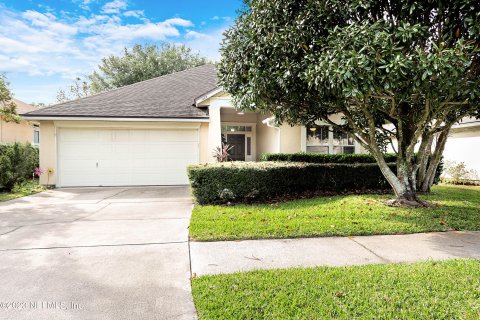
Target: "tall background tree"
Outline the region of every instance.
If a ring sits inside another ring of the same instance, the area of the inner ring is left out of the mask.
[[[391,204],[417,206],[428,205],[417,198],[417,190],[429,191],[451,127],[465,116],[480,116],[480,2],[476,0],[415,0],[285,0],[281,1],[253,0],[246,2],[244,11],[229,30],[225,32],[221,49],[222,59],[219,65],[219,77],[224,89],[233,95],[235,105],[244,110],[254,109],[272,113],[278,122],[309,125],[320,119],[337,129],[350,134],[375,157],[382,172],[395,192],[396,198]],[[398,155],[396,173],[387,166],[384,155],[389,144]],[[341,112],[342,121],[332,122],[330,115]]]
[[[83,79],[78,77],[65,89],[60,89],[57,93],[56,98],[56,102],[59,103],[65,102],[70,100],[82,98],[88,96],[92,94],[91,86],[87,79]]]
[[[0,116],[2,121],[9,122],[15,122],[19,123],[20,119],[17,113],[16,106],[15,102],[13,101],[13,97],[11,92],[8,86],[9,84],[5,75],[0,74]]]
[[[91,93],[96,93],[115,88],[158,77],[167,74],[206,64],[207,59],[194,52],[189,48],[183,45],[174,45],[165,43],[160,45],[135,45],[130,51],[126,48],[121,56],[110,56],[102,59],[102,63],[98,66],[98,70],[89,76]]]
[[[111,55],[102,59],[102,63],[98,66],[98,70],[87,76],[82,78],[78,76],[66,90],[58,90],[56,99],[58,103],[87,96],[142,81],[179,71],[206,64],[208,60],[184,45],[176,45],[163,43],[159,45],[134,45],[132,49],[124,48],[123,52],[120,56]]]

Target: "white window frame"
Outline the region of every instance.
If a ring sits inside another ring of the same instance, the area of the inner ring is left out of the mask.
[[[40,129],[38,125],[34,125],[33,128],[33,145],[38,146],[40,143]],[[38,142],[35,141],[35,137],[37,133],[38,135]]]
[[[309,144],[308,141],[308,130],[310,130],[310,127],[302,127],[302,129],[305,133],[305,147],[304,152],[308,152],[308,148],[309,147],[327,147],[328,145],[328,154],[333,154],[334,147],[353,147],[354,149],[354,154],[357,154],[359,150],[357,142],[354,139],[353,145],[334,145],[334,141],[333,134],[334,134],[332,126],[326,123],[320,122],[318,122],[314,125],[321,126],[326,126],[329,128],[328,131],[328,144]],[[316,153],[314,152],[309,152],[310,153]]]

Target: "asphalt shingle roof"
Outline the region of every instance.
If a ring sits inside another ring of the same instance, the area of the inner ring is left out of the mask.
[[[207,113],[193,105],[194,99],[216,88],[217,84],[216,68],[213,64],[209,64],[140,82],[87,97],[47,107],[26,113],[27,116],[52,117],[108,117],[141,118],[208,118]]]

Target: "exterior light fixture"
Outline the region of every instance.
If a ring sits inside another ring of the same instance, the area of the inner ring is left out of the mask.
[[[310,131],[315,132],[316,131],[316,127],[313,127],[309,128]]]

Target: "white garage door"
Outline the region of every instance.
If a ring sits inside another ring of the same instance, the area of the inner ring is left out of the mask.
[[[58,186],[119,186],[142,185],[171,185],[188,184],[186,165],[195,164],[199,162],[198,130],[188,129],[176,130],[168,129],[156,130],[136,129],[94,129],[62,128],[57,132],[58,154]]]

